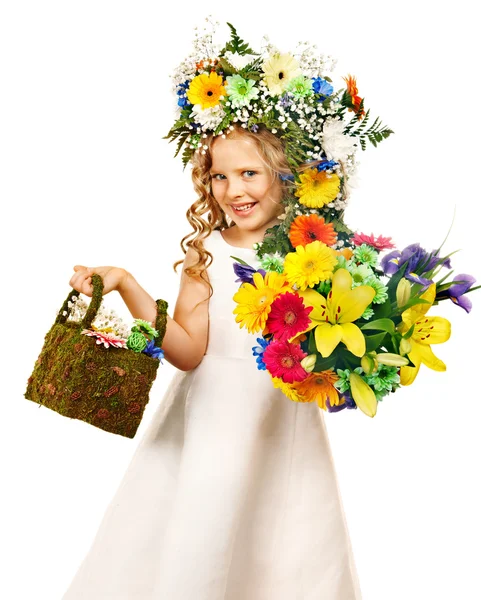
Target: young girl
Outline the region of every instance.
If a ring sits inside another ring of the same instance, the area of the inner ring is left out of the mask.
[[[192,177],[199,198],[186,213],[197,234],[188,242],[176,308],[168,321],[163,346],[166,359],[178,369],[138,447],[105,516],[91,548],[63,600],[295,600],[359,600],[361,596],[351,546],[322,412],[316,403],[293,402],[272,386],[269,375],[253,366],[252,347],[256,345],[256,336],[238,328],[233,315],[233,297],[239,286],[233,268],[233,255],[258,268],[253,244],[261,241],[267,228],[277,224],[289,183],[282,175],[290,172],[281,141],[263,126],[255,134],[237,126],[225,137],[209,135],[204,141],[205,154],[194,154]],[[88,296],[92,294],[91,275],[97,272],[104,280],[104,294],[117,289],[134,317],[153,322],[156,312],[155,301],[126,270],[114,267],[87,268],[77,264],[69,285]]]

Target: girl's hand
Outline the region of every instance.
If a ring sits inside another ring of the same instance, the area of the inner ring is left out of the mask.
[[[69,284],[73,289],[92,298],[93,290],[93,286],[91,281],[91,277],[94,273],[100,275],[103,281],[103,296],[113,290],[118,290],[129,274],[125,269],[111,266],[105,266],[90,268],[80,265],[74,265],[75,274],[70,279]]]

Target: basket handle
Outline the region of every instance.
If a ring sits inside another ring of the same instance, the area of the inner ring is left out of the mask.
[[[92,299],[89,305],[86,313],[80,325],[88,330],[96,316],[102,300],[103,282],[101,276],[97,274],[92,274],[92,284],[93,288]],[[161,348],[166,328],[168,302],[158,298],[156,301],[157,308],[157,312],[155,324],[155,328],[160,334],[154,339],[154,343],[157,347]],[[79,296],[79,291],[72,289],[65,300],[56,318],[55,323],[65,323],[71,309],[68,305],[74,295]],[[63,314],[65,311],[67,314]]]
[[[96,316],[102,300],[103,285],[103,281],[100,275],[96,274],[92,274],[92,284],[93,288],[92,299],[89,305],[86,313],[81,323],[82,327],[86,329],[90,328],[92,322]],[[54,323],[65,323],[69,314],[71,309],[68,305],[74,295],[79,296],[78,290],[72,289],[63,304]],[[63,314],[65,312],[68,314]]]

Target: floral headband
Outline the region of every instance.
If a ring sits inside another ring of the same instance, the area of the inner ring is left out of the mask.
[[[316,47],[301,41],[294,53],[282,53],[264,37],[261,52],[256,52],[238,36],[236,29],[228,22],[232,37],[222,48],[212,42],[216,24],[207,19],[212,30],[200,35],[196,32],[193,52],[180,64],[172,75],[173,87],[177,100],[177,120],[165,138],[177,142],[176,157],[181,151],[184,168],[196,152],[206,153],[202,140],[210,134],[226,137],[236,124],[255,134],[262,125],[282,140],[286,157],[293,174],[281,177],[295,182],[295,192],[286,203],[283,226],[276,233],[285,238],[295,215],[319,213],[340,233],[351,234],[341,219],[350,193],[348,182],[356,170],[355,155],[360,146],[364,151],[367,140],[375,146],[394,132],[383,126],[377,117],[368,128],[369,110],[365,111],[364,100],[359,95],[355,77],[350,75],[344,78],[347,87],[336,91],[328,74],[337,63],[331,57],[315,54]],[[313,161],[313,167],[298,174],[298,166]],[[278,247],[281,240],[277,239],[273,245]]]

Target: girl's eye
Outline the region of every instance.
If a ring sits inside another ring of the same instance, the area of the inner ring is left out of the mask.
[[[256,171],[248,170],[247,170],[242,173],[245,174],[247,178],[251,178],[258,173]],[[211,176],[213,180],[220,180],[225,179],[225,176],[222,174],[214,174]]]

